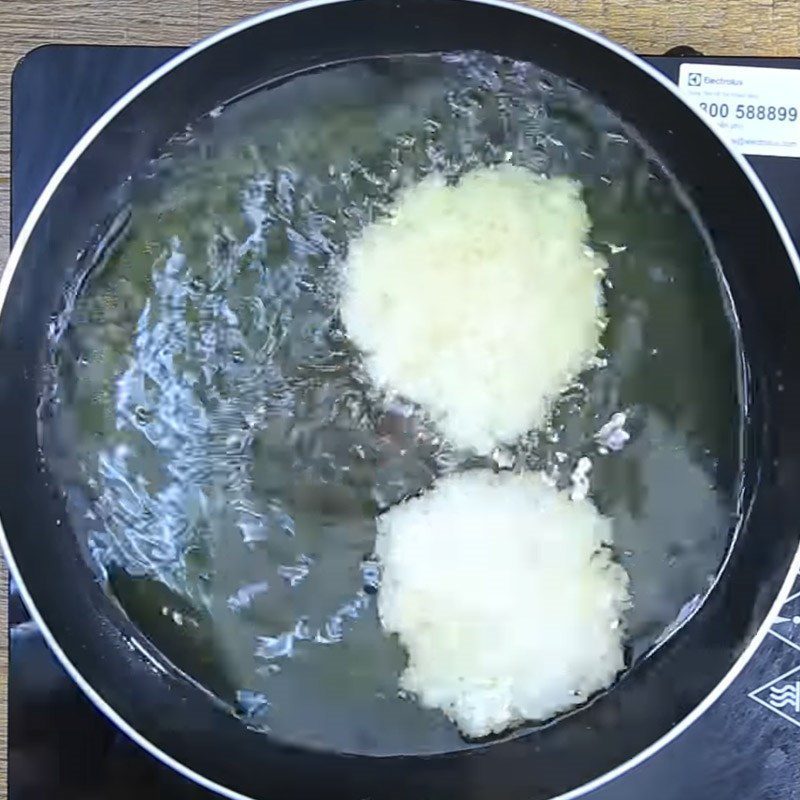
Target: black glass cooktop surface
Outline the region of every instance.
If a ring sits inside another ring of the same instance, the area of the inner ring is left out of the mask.
[[[589,796],[590,800],[673,800],[800,800],[800,580],[795,591],[750,664],[719,701],[695,725],[652,758]],[[9,795],[12,800],[120,800],[155,797],[179,800],[210,800],[214,795],[187,782],[130,742],[85,699],[50,654],[12,585],[10,610]],[[15,236],[47,179],[77,139],[101,113],[136,81],[178,51],[170,48],[70,46],[47,46],[33,51],[17,67],[12,86],[12,231]],[[775,199],[796,241],[800,244],[800,159],[754,156],[752,162]],[[749,59],[705,59],[712,63],[739,63],[800,69],[800,60]],[[650,61],[676,81],[681,57],[658,57]]]

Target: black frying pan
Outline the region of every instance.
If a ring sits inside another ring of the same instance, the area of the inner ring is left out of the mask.
[[[0,506],[6,555],[32,613],[61,662],[103,712],[154,755],[200,783],[234,797],[470,797],[525,798],[575,797],[646,757],[698,717],[733,679],[765,634],[768,615],[788,592],[800,536],[800,265],[778,215],[752,171],[682,101],[671,86],[644,63],[597,36],[553,18],[501,2],[454,0],[321,0],[279,9],[230,29],[184,53],[135,87],[86,134],[52,179],[23,228],[0,283],[0,350],[3,368],[0,374]],[[641,133],[686,189],[712,235],[742,328],[750,403],[746,435],[753,468],[746,519],[719,582],[701,609],[676,637],[631,671],[617,688],[576,714],[522,737],[449,755],[376,759],[308,751],[279,744],[246,727],[204,691],[169,668],[96,581],[67,521],[65,503],[40,452],[37,419],[48,322],[88,231],[103,217],[115,189],[190,121],[236,95],[291,73],[337,61],[389,54],[471,49],[488,51],[533,62],[590,90]]]

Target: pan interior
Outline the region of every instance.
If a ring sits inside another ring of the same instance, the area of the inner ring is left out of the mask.
[[[376,514],[452,470],[493,464],[452,449],[409,403],[379,395],[370,387],[336,313],[337,271],[352,237],[385,212],[402,188],[437,170],[453,181],[475,166],[507,162],[580,180],[593,225],[590,244],[610,262],[605,292],[610,323],[603,337],[603,364],[565,393],[549,426],[510,447],[518,464],[549,471],[564,485],[580,456],[592,458],[592,499],[613,520],[616,552],[631,576],[634,604],[629,616],[629,664],[645,658],[701,603],[731,543],[744,479],[742,359],[736,322],[708,237],[669,172],[627,126],[585,91],[530,64],[474,52],[374,59],[303,74],[214,110],[180,135],[134,181],[101,246],[85,255],[53,321],[42,447],[68,498],[71,520],[96,571],[133,621],[172,663],[232,707],[246,724],[303,746],[367,754],[432,753],[471,747],[445,718],[397,695],[405,654],[379,627],[375,607],[377,568],[371,556]],[[596,433],[619,412],[630,440],[617,450]]]

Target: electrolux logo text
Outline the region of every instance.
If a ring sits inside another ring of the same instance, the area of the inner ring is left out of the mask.
[[[742,86],[744,82],[740,79],[732,78],[714,77],[697,72],[691,72],[688,74],[687,85],[691,87],[699,87],[704,85],[723,86]]]

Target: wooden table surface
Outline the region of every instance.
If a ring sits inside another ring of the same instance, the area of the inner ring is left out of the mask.
[[[10,77],[17,60],[34,47],[50,42],[171,45],[186,45],[229,23],[277,4],[282,0],[54,0],[0,0],[0,263],[7,255],[9,219],[9,161]],[[571,18],[610,37],[638,52],[658,53],[678,44],[690,44],[706,54],[800,56],[800,0],[597,0],[550,0],[532,4]],[[5,703],[0,703],[0,796],[6,797]],[[4,698],[8,667],[6,648],[0,648],[0,687]],[[0,627],[6,629],[5,591],[0,598]]]

